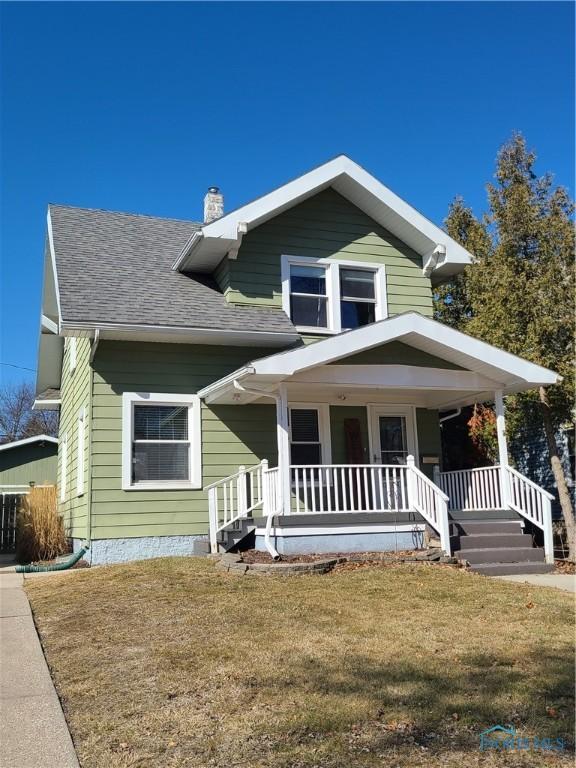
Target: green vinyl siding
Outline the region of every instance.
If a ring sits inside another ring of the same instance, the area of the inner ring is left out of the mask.
[[[404,365],[452,370],[464,370],[458,366],[447,361],[398,341],[393,341],[388,343],[339,360],[328,365]]]
[[[433,480],[433,464],[425,464],[421,461],[423,456],[435,456],[441,459],[441,435],[438,411],[420,408],[416,408],[416,426],[418,438],[418,447],[421,471]]]
[[[78,338],[76,342],[76,366],[74,370],[70,370],[71,339],[66,342],[63,358],[59,434],[60,439],[58,457],[58,486],[62,477],[61,467],[64,441],[66,437],[66,447],[65,500],[61,502],[60,489],[58,494],[60,509],[69,535],[74,538],[85,538],[87,534],[87,526],[89,459],[88,437],[90,426],[89,401],[90,387],[90,339]],[[84,453],[84,494],[78,495],[77,489],[78,453],[78,416],[83,407],[85,411],[85,440],[82,449]]]
[[[57,460],[58,444],[50,442],[35,442],[0,451],[0,486],[28,485],[32,482],[38,485],[52,485],[57,483]]]
[[[200,490],[122,490],[122,393],[131,391],[159,393],[193,394],[206,385],[236,369],[251,359],[269,354],[271,350],[242,347],[217,347],[200,345],[135,343],[105,341],[100,343],[94,362],[92,454],[92,539],[162,535],[204,535],[208,533],[208,517],[207,494]],[[237,406],[202,406],[202,454],[203,486],[207,485],[237,471],[240,465],[250,466],[267,457],[273,465],[276,461],[276,418],[274,404]]]
[[[335,191],[330,188],[263,224],[245,236],[236,260],[225,260],[216,270],[216,278],[229,301],[234,303],[281,307],[281,255],[287,255],[369,262],[386,265],[388,314],[393,315],[412,309],[432,318],[432,293],[430,280],[422,275],[422,260],[420,256]]]

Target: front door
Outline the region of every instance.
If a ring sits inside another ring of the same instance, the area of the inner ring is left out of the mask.
[[[371,406],[371,417],[372,459],[374,464],[393,465],[405,465],[408,454],[416,457],[416,441],[413,409],[408,407]]]

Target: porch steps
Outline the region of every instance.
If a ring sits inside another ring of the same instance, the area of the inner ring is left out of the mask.
[[[218,537],[218,549],[222,552],[234,552],[242,543],[242,548],[246,549],[253,545],[252,541],[256,527],[252,518],[244,518],[237,521],[228,528],[219,532]]]
[[[455,557],[468,563],[470,570],[487,575],[497,575],[546,573],[552,571],[555,566],[546,563],[543,548],[535,547],[531,535],[525,534],[520,519],[487,519],[481,520],[459,519],[457,512],[451,521],[451,546]]]

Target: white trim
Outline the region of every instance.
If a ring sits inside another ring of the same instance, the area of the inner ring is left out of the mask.
[[[407,454],[414,456],[416,465],[419,466],[418,441],[416,418],[416,410],[415,406],[409,405],[391,405],[367,404],[367,413],[370,458],[371,463],[381,464],[381,458],[375,454],[380,453],[380,447],[379,430],[377,427],[377,420],[380,415],[389,416],[397,416],[404,417],[406,426]]]
[[[412,311],[349,331],[336,337],[328,338],[319,342],[257,360],[250,364],[256,374],[290,376],[296,372],[342,359],[358,352],[373,348],[397,339],[421,349],[418,338],[431,342],[427,346],[435,351],[429,352],[452,362],[465,359],[471,365],[478,362],[500,370],[508,378],[521,379],[534,385],[554,384],[561,380],[558,374],[438,322]]]
[[[56,264],[56,256],[54,242],[50,208],[48,208],[47,215],[47,230],[48,236],[50,257],[52,266],[55,292],[58,312],[58,325],[60,325],[62,321],[62,317],[58,276]]]
[[[407,532],[422,532],[426,530],[426,525],[422,523],[407,523],[409,524],[387,525],[374,524],[368,525],[333,527],[334,526],[297,527],[273,527],[270,532],[272,536],[284,537],[295,536],[332,535],[344,534],[342,535],[384,533]],[[255,530],[255,535],[260,536],[265,536],[265,528],[257,528]],[[332,514],[340,514],[344,515],[348,513],[329,513]]]
[[[71,337],[66,339],[65,348],[68,347],[68,353],[69,371],[71,374],[75,371],[77,364],[77,337]]]
[[[306,371],[344,359],[359,352],[367,350],[398,340],[421,351],[438,357],[461,367],[464,371],[450,371],[447,377],[457,381],[462,373],[478,375],[476,383],[491,382],[488,389],[476,389],[431,406],[446,409],[481,400],[492,400],[494,389],[502,389],[504,393],[520,392],[539,386],[546,386],[562,381],[558,374],[412,311],[310,344],[253,361],[234,372],[202,389],[199,394],[212,403],[229,396],[233,380],[244,381],[249,387],[261,383],[271,391],[281,381],[286,381],[296,374],[301,375]],[[423,376],[428,369],[424,366],[414,373]]]
[[[52,334],[58,334],[58,324],[52,320],[44,314],[41,314],[41,329],[45,330]]]
[[[40,399],[36,398],[33,403],[32,410],[57,410],[61,405],[61,399],[53,400],[44,399]]]
[[[78,412],[77,425],[77,443],[76,447],[77,455],[77,481],[76,488],[77,496],[83,496],[85,489],[85,454],[86,432],[86,410],[83,406]]]
[[[460,390],[483,389],[494,387],[496,382],[469,371],[442,369],[405,365],[344,365],[320,366],[294,374],[290,381],[294,383],[327,384],[349,387],[375,387],[379,389],[402,388],[433,390]]]
[[[26,438],[16,441],[5,443],[0,445],[0,451],[8,450],[9,449],[36,442],[47,442],[55,444],[59,442],[57,438],[43,434]]]
[[[327,327],[301,326],[295,326],[300,333],[318,335],[325,335],[338,334],[342,332],[341,314],[340,307],[341,300],[340,283],[340,268],[364,270],[374,273],[375,307],[375,320],[379,321],[388,318],[386,274],[385,265],[372,262],[356,261],[326,257],[319,258],[299,256],[294,254],[281,254],[282,308],[290,318],[290,269],[291,265],[310,266],[317,266],[326,269]]]
[[[68,460],[68,436],[65,432],[61,439],[60,447],[61,449],[60,476],[60,501],[65,503],[66,499],[67,482]]]
[[[165,393],[124,392],[122,398],[122,489],[128,491],[173,490],[202,489],[201,401],[198,395]],[[133,408],[134,404],[162,405],[167,404],[176,404],[188,407],[188,431],[190,450],[189,456],[190,464],[189,471],[191,480],[186,482],[146,483],[132,484],[132,464]]]
[[[446,275],[460,271],[465,265],[472,262],[471,254],[439,228],[380,182],[360,166],[344,155],[340,155],[244,206],[202,227],[201,234],[195,233],[188,241],[173,266],[174,270],[185,270],[191,268],[202,271],[209,271],[215,267],[236,239],[238,224],[245,223],[248,231],[318,193],[330,186],[423,257],[439,245],[445,247],[445,256],[435,266],[435,270]]]
[[[100,339],[119,340],[138,340],[177,343],[216,344],[230,344],[286,346],[300,339],[299,333],[267,331],[244,331],[219,329],[139,324],[72,322],[63,321],[61,325],[61,334],[66,337],[93,337],[97,329],[100,331]]]
[[[294,409],[316,410],[318,414],[318,418],[319,440],[321,448],[321,465],[332,464],[330,420],[330,407],[328,403],[292,402],[288,402],[289,418],[289,446],[291,449],[292,441],[292,430],[290,412]],[[289,460],[289,464],[293,464],[290,453]]]

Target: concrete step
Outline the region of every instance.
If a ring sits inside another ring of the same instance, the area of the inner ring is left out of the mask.
[[[513,563],[524,562],[543,563],[545,558],[543,549],[528,547],[501,547],[488,549],[462,549],[454,554],[458,559],[467,561],[472,565],[486,563]]]
[[[516,562],[514,563],[485,563],[472,565],[470,570],[488,576],[521,574],[540,574],[549,573],[554,570],[554,565],[543,562]]]
[[[500,533],[504,534],[509,533],[515,534],[522,533],[521,521],[517,520],[503,521],[494,520],[482,521],[475,520],[473,521],[452,521],[451,528],[454,532],[454,535],[464,535],[487,534]]]
[[[516,533],[492,533],[488,534],[470,534],[459,536],[454,536],[450,539],[453,552],[463,549],[480,549],[484,548],[489,549],[506,547],[532,547],[532,537],[526,534]]]

